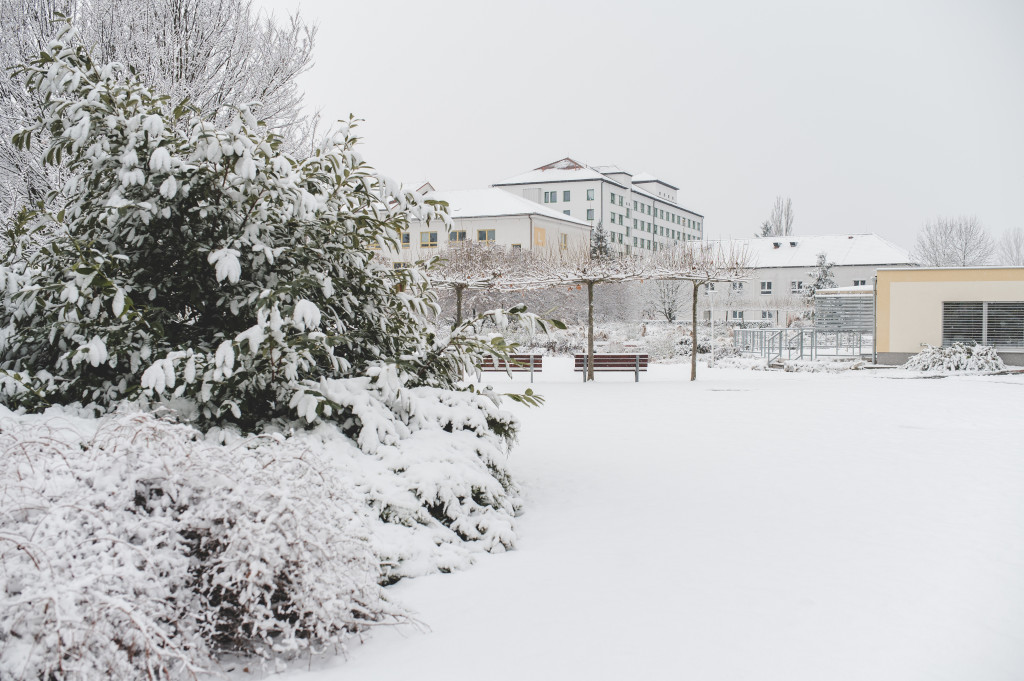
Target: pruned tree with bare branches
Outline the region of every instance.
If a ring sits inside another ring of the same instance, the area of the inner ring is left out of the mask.
[[[697,316],[698,295],[701,288],[715,282],[729,282],[740,281],[750,278],[750,254],[744,249],[732,246],[724,247],[721,242],[705,241],[692,241],[682,244],[678,247],[660,254],[652,273],[659,279],[690,281],[693,291],[691,313],[691,381],[696,380]]]
[[[960,216],[951,218],[939,218],[926,224],[918,234],[913,251],[913,257],[920,265],[935,267],[967,267],[987,264],[991,262],[994,252],[993,241],[976,216]]]

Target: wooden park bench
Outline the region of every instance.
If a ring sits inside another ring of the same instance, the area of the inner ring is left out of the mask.
[[[635,381],[639,382],[640,371],[646,372],[649,360],[649,354],[594,354],[594,371],[631,372],[635,373]],[[583,378],[586,382],[588,363],[588,354],[576,354],[574,371],[583,373]]]
[[[489,356],[485,357],[480,369],[485,372],[509,372],[516,373],[529,372],[531,384],[534,380],[534,374],[542,372],[543,355],[519,354],[512,354],[510,357],[512,361],[508,362],[502,359]]]

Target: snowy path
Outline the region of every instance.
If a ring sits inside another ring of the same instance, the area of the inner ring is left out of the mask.
[[[686,367],[656,367],[636,385],[630,377],[605,375],[584,387],[564,368],[546,374],[537,387],[549,405],[522,413],[525,431],[513,467],[528,492],[518,551],[484,558],[470,571],[406,581],[392,590],[430,626],[430,632],[382,630],[351,651],[349,661],[331,660],[310,672],[291,671],[289,681],[448,679],[611,679],[947,680],[1024,678],[1024,377],[901,380],[860,373],[835,376],[704,370],[698,384],[686,383]]]

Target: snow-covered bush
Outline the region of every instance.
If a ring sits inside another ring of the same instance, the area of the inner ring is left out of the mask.
[[[974,344],[954,343],[948,346],[933,347],[929,346],[924,350],[910,358],[903,367],[907,369],[919,371],[936,371],[945,372],[968,371],[999,371],[1005,369],[1005,365],[993,347]]]
[[[766,371],[770,369],[768,358],[752,357],[737,355],[722,358],[722,360],[716,360],[714,367],[722,369],[738,369],[762,371]]]
[[[378,586],[380,567],[361,500],[328,456],[283,437],[238,438],[227,446],[211,442],[191,426],[173,424],[146,414],[117,414],[101,420],[54,416],[16,417],[0,407],[0,480],[0,581],[4,603],[0,611],[0,678],[25,679],[170,678],[211,666],[210,656],[226,650],[247,652],[268,659],[291,656],[300,651],[338,643],[373,624],[402,618]]]
[[[862,369],[867,363],[859,359],[852,359],[850,360],[787,360],[783,361],[782,366],[783,370],[787,372],[820,373],[839,373],[844,371]]]
[[[360,158],[351,126],[345,126],[305,160],[284,155],[279,139],[244,109],[222,130],[184,106],[166,112],[164,100],[113,65],[98,68],[68,29],[25,68],[27,84],[45,101],[46,118],[18,136],[17,143],[27,148],[34,132],[44,128],[55,133],[47,157],[65,160],[72,175],[69,204],[53,220],[61,224],[60,236],[37,254],[21,259],[16,252],[0,268],[0,400],[9,405],[29,407],[80,402],[111,408],[126,399],[164,400],[184,397],[196,405],[195,419],[206,424],[232,422],[250,431],[273,419],[330,420],[359,429],[350,407],[333,401],[321,391],[320,380],[360,376],[393,381],[384,391],[422,386],[454,389],[484,353],[501,352],[502,347],[478,341],[465,325],[442,344],[424,321],[435,308],[433,295],[416,269],[393,269],[373,249],[394,248],[411,215],[448,223],[444,211],[376,173]]]

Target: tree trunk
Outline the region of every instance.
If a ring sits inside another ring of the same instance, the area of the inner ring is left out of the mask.
[[[697,305],[700,283],[694,280],[693,285],[692,309],[691,346],[691,374],[690,381],[696,381],[697,354]]]
[[[587,349],[588,355],[587,378],[588,382],[594,380],[594,298],[593,294],[594,286],[594,282],[587,282],[588,304],[588,334]]]
[[[457,285],[455,288],[456,298],[456,326],[461,325],[462,317],[462,311],[463,289],[462,287]]]

